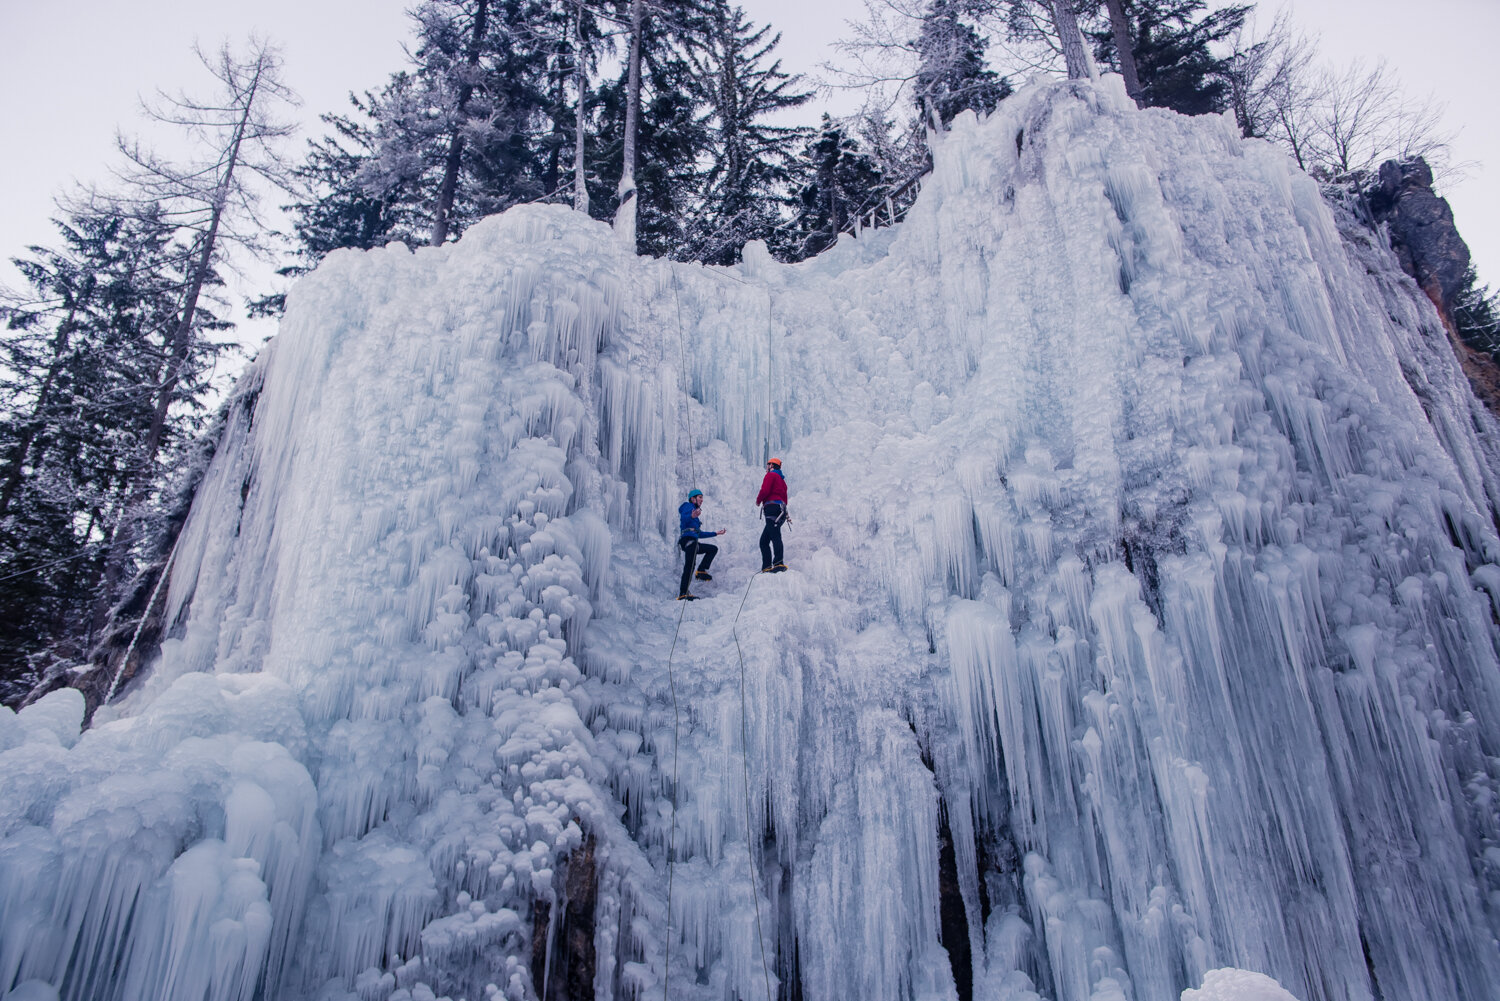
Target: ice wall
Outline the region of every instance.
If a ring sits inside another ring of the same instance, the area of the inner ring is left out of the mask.
[[[1131,999],[1274,995],[1262,976],[1206,974],[1230,966],[1270,976],[1302,1000],[1494,998],[1500,978],[1500,680],[1495,645],[1500,593],[1496,424],[1472,399],[1430,306],[1373,236],[1337,215],[1284,157],[1221,120],[1136,110],[1112,79],[1032,87],[940,138],[933,173],[905,222],[786,267],[752,245],[739,268],[708,269],[626,256],[604,228],[557,207],[523,207],[484,222],[447,248],[336,254],[294,290],[281,332],[249,376],[180,544],[168,597],[171,635],[150,675],[80,735],[81,699],[62,692],[0,722],[0,989],[56,989],[62,998],[482,998]],[[702,602],[676,603],[675,503],[694,484],[708,492],[707,524],[730,529]],[[752,499],[766,454],[784,458],[792,497],[787,574],[758,576]]]

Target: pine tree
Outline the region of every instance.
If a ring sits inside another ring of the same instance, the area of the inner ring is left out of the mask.
[[[351,114],[322,116],[330,132],[310,144],[304,161],[294,170],[300,197],[286,208],[293,215],[297,260],[279,272],[292,277],[307,272],[334,248],[367,249],[397,240],[411,246],[453,239],[479,218],[567,187],[575,170],[582,99],[594,104],[586,85],[606,38],[596,11],[578,0],[426,0],[411,11],[417,35],[409,69],[395,72],[378,92],[350,93]],[[270,296],[259,304],[265,313],[279,313],[285,296]]]
[[[29,256],[13,262],[28,283],[27,295],[12,294],[3,312],[3,403],[0,407],[0,699],[11,701],[31,686],[49,661],[86,659],[93,604],[106,569],[105,543],[143,463],[143,450],[155,409],[152,389],[166,361],[191,248],[172,240],[173,228],[158,209],[131,214],[76,214],[59,223],[61,248],[31,247]],[[166,434],[168,448],[176,444],[179,420]]]
[[[471,113],[470,105],[480,80],[480,60],[486,48],[490,0],[475,0],[469,26],[461,27],[458,23],[465,11],[454,17],[449,5],[431,1],[418,9],[417,16],[423,19],[425,47],[417,55],[427,57],[432,81],[438,85],[433,92],[451,100],[446,128],[440,137],[441,174],[433,211],[431,244],[440,245],[447,240],[465,145],[484,111],[482,97]],[[508,138],[492,134],[484,137],[488,144]]]
[[[1218,113],[1230,107],[1229,57],[1216,55],[1211,47],[1226,42],[1239,32],[1254,5],[1231,5],[1208,12],[1206,0],[1109,0],[1120,5],[1126,19],[1139,91],[1135,99],[1144,106],[1166,107],[1184,114]],[[1098,59],[1119,66],[1116,25],[1091,32]]]
[[[873,157],[862,150],[857,140],[825,113],[818,135],[805,146],[798,172],[804,176],[797,198],[799,213],[773,244],[773,248],[782,259],[799,260],[816,255],[834,244],[849,221],[856,213],[875,204],[888,188],[887,179]]]
[[[930,170],[931,156],[926,142],[928,129],[915,115],[905,125],[899,126],[882,114],[867,109],[859,117],[853,129],[865,154],[871,158],[879,172],[893,184],[900,184]]]
[[[780,221],[780,209],[787,202],[786,186],[796,148],[807,137],[807,129],[771,125],[763,120],[775,112],[807,103],[812,93],[794,89],[799,81],[781,69],[779,60],[766,61],[781,38],[767,26],[756,28],[746,20],[743,10],[715,0],[710,9],[710,29],[705,47],[687,54],[692,67],[696,95],[711,109],[710,136],[712,163],[705,176],[704,203],[690,227],[688,240],[693,258],[709,263],[724,264],[736,262],[746,241],[769,237]]]
[[[403,191],[417,195],[416,220],[426,224],[428,243],[443,243],[482,217],[543,194],[544,157],[536,137],[547,128],[549,55],[556,49],[557,28],[566,14],[562,6],[541,0],[425,0],[413,12],[419,34],[409,78],[386,88],[371,109],[374,155],[363,164],[357,178],[367,197],[395,202]]]
[[[1009,82],[984,66],[985,41],[976,29],[962,18],[963,6],[961,0],[931,0],[924,15],[915,47],[919,62],[913,96],[924,121],[934,129],[946,128],[960,111],[971,110],[987,114],[1012,92]]]
[[[319,118],[332,132],[308,143],[306,158],[288,172],[296,200],[281,207],[291,217],[294,260],[276,270],[284,278],[296,278],[311,271],[330,251],[343,248],[370,249],[397,241],[414,247],[426,238],[418,235],[419,205],[415,194],[399,184],[374,192],[361,180],[374,154],[375,138],[368,112],[378,99],[367,93],[363,98],[352,93],[348,96],[356,115],[324,114]],[[280,316],[285,307],[285,291],[269,293],[249,303],[251,317]],[[404,85],[410,79],[398,73],[387,89]]]
[[[351,93],[350,101],[358,116],[327,114],[319,117],[333,132],[309,143],[307,158],[292,171],[306,198],[286,207],[295,217],[294,230],[300,250],[309,263],[314,264],[334,248],[370,249],[396,240],[410,244],[419,242],[416,196],[399,183],[374,192],[361,182],[362,172],[374,153],[377,139],[369,122],[371,110],[380,99],[367,93],[362,99]],[[411,78],[399,73],[387,87],[386,95],[409,84]]]
[[[703,45],[710,22],[689,3],[654,12],[643,24],[640,41],[640,107],[637,117],[634,185],[637,192],[635,248],[643,253],[682,259],[690,256],[684,222],[698,203],[704,186],[702,164],[712,158],[710,114],[693,77],[694,68],[686,53],[694,47]],[[630,84],[628,67],[623,67],[617,79],[603,83],[596,92],[595,134],[592,140],[589,171],[592,202],[600,219],[615,214],[618,229],[622,170],[624,166]]]
[[[595,185],[590,182],[594,164],[595,121],[601,100],[595,84],[599,63],[612,49],[621,30],[617,13],[581,0],[547,0],[527,7],[528,22],[511,26],[518,39],[535,49],[546,68],[544,89],[547,96],[539,121],[540,125],[529,139],[540,171],[539,187],[529,180],[523,183],[540,191],[529,198],[566,194],[575,210],[598,217],[591,207]],[[504,206],[488,208],[488,212],[501,210]]]
[[[1480,282],[1475,268],[1471,267],[1465,271],[1462,288],[1454,299],[1453,320],[1459,336],[1469,345],[1490,355],[1496,362],[1500,364],[1500,294]]]
[[[324,117],[332,132],[313,144],[297,173],[303,193],[293,206],[299,260],[281,273],[303,274],[333,248],[369,248],[397,239],[413,245],[430,241],[442,205],[449,239],[486,214],[568,190],[575,208],[606,219],[618,203],[627,91],[626,69],[617,80],[596,81],[597,68],[627,24],[632,0],[619,0],[611,7],[571,0],[486,0],[482,26],[478,0],[433,0],[414,11],[419,35],[411,70],[396,73],[377,95],[351,96],[352,115]],[[686,40],[705,37],[705,20],[696,3],[685,2],[655,11],[644,23],[642,42],[644,107],[638,115],[637,143],[644,157],[636,178],[644,196],[642,246],[653,253],[680,252],[682,223],[706,148],[706,132],[682,53]],[[463,135],[450,203],[443,198],[455,133]],[[265,312],[278,312],[283,297],[267,297]],[[471,83],[465,99],[460,80]]]

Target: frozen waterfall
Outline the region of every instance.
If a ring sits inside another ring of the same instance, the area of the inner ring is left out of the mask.
[[[1035,85],[939,138],[933,171],[906,220],[787,267],[753,244],[735,269],[681,265],[625,255],[604,227],[560,207],[513,208],[446,247],[335,253],[293,290],[282,330],[245,378],[178,549],[167,598],[170,634],[149,674],[81,731],[82,698],[65,690],[0,719],[0,996],[83,1001],[403,1001],[579,998],[688,1001],[1159,1001],[1285,997],[1309,1001],[1492,1001],[1500,996],[1500,561],[1498,425],[1472,398],[1433,310],[1385,249],[1267,144],[1240,140],[1230,120],[1136,109],[1112,79]],[[707,492],[706,527],[729,529],[704,601],[676,603],[676,504],[691,485]],[[767,454],[782,456],[791,489],[788,573],[756,576],[754,492]]]

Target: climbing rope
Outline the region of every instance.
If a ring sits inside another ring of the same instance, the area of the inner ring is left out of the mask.
[[[749,578],[733,623],[732,631],[740,667],[741,723],[746,819],[747,853],[751,876],[751,896],[756,918],[757,941],[759,945],[765,982],[767,1001],[772,1001],[769,968],[759,906],[759,889],[761,877],[756,868],[754,846],[752,838],[751,809],[748,730],[748,702],[746,694],[746,669],[737,631],[738,622],[752,585],[760,573],[756,573]]]
[[[674,300],[677,316],[680,366],[682,386],[684,422],[688,439],[688,449],[692,487],[698,487],[695,466],[696,441],[692,433],[691,414],[691,398],[687,375],[685,348],[685,336],[681,313],[680,302],[679,283],[675,269],[672,272]]]
[[[768,959],[760,908],[760,875],[755,862],[750,785],[748,726],[748,701],[746,687],[746,668],[737,630],[739,620],[757,573],[751,576],[742,595],[732,626],[732,633],[738,658],[741,702],[741,730],[747,848],[747,858],[750,870],[750,894],[755,913],[757,938],[762,964],[767,1001],[773,1001]],[[671,820],[667,850],[668,874],[666,928],[663,971],[663,1001],[670,1001],[670,958],[672,939],[671,925],[678,807],[678,764],[680,757],[680,711],[675,686],[675,677],[672,666],[686,608],[682,603],[666,663],[673,711],[673,753],[671,791]]]
[[[673,756],[671,794],[671,822],[667,852],[668,879],[665,948],[663,987],[663,1001],[670,1001],[669,995],[671,936],[672,888],[675,865],[675,845],[678,805],[678,769],[680,734],[680,717],[672,663],[687,603],[682,602],[667,662],[667,667],[674,719],[673,734]]]
[[[738,658],[740,676],[742,761],[744,781],[747,857],[750,873],[750,894],[755,913],[757,938],[762,964],[767,1001],[773,1001],[767,952],[760,908],[760,874],[756,866],[752,827],[752,802],[750,790],[748,723],[748,700],[746,690],[746,668],[737,630],[739,620],[757,573],[751,576],[747,583],[733,621],[732,633]],[[671,796],[672,815],[667,848],[667,911],[663,985],[663,1001],[669,1001],[672,902],[676,855],[675,851],[678,807],[678,766],[680,747],[680,714],[672,665],[686,606],[682,603],[667,660],[667,670],[673,710],[673,754]],[[687,434],[691,476],[695,487],[697,482],[695,463],[696,441],[692,434],[691,411],[685,347],[685,328],[681,316],[680,283],[674,268],[672,272],[674,301],[678,325],[679,361],[682,377],[684,424]],[[767,371],[766,450],[770,449],[770,427],[772,408],[772,382],[771,373],[773,337],[771,292],[767,287]],[[735,277],[740,284],[749,284]]]
[[[765,453],[762,457],[763,464],[769,459],[771,452],[771,434],[774,411],[773,402],[773,339],[772,318],[773,302],[769,284],[766,288],[767,308],[767,381],[766,436]]]
[[[184,534],[180,530],[167,560],[163,566],[140,619],[137,624],[129,644],[114,674],[109,688],[100,705],[107,705],[116,693],[131,655],[134,651],[164,583],[168,579]]]
[[[77,553],[57,560],[35,566],[0,577],[0,583],[34,573],[88,556],[97,554],[98,546],[90,546]]]

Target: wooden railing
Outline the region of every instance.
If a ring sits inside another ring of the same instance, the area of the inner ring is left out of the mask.
[[[568,204],[572,203],[576,178],[570,179],[554,190],[539,196],[523,204],[559,203],[565,200]]]
[[[857,236],[864,230],[894,225],[903,219],[920,193],[922,179],[926,176],[925,172],[913,176],[885,195],[852,214],[840,231]]]

